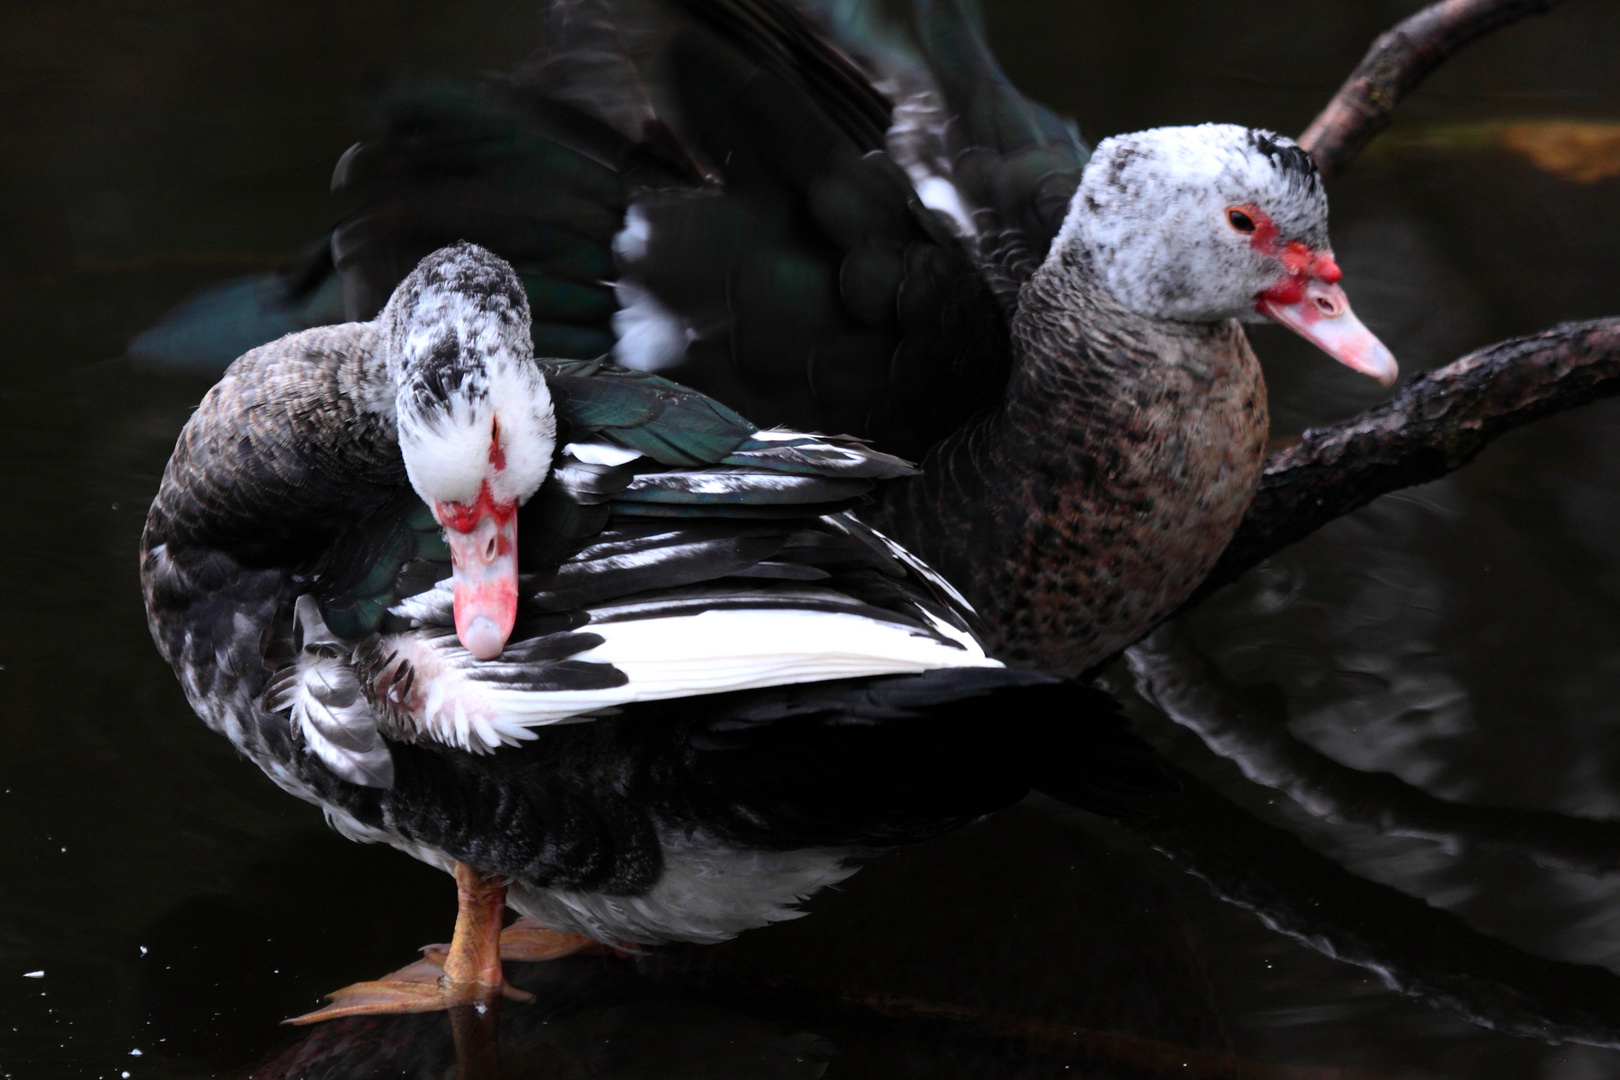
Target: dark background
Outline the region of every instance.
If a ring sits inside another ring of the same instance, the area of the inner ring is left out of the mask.
[[[128,339],[198,287],[280,265],[340,212],[327,193],[332,163],[364,129],[369,102],[391,81],[505,68],[532,47],[536,19],[522,3],[11,1],[0,10],[0,428],[6,560],[0,610],[0,1076],[172,1076],[240,1073],[294,1040],[275,1024],[342,983],[381,974],[451,928],[449,881],[399,854],[343,842],[196,722],[146,635],[134,567],[138,527],[173,438],[205,382],[143,374],[117,359]],[[1275,559],[1195,615],[1194,634],[1232,678],[1286,700],[1295,733],[1354,767],[1391,772],[1447,799],[1620,817],[1620,408],[1611,403],[1554,419],[1506,439],[1447,481],[1387,498]],[[812,906],[813,917],[756,933],[694,961],[725,973],[864,987],[1281,1063],[1357,1066],[1379,1076],[1580,1079],[1620,1075],[1620,1052],[1542,1045],[1478,1030],[1273,934],[1110,826],[1034,802],[931,845],[883,858]],[[1335,242],[1356,309],[1411,371],[1559,320],[1620,313],[1620,179],[1575,184],[1456,128],[1500,119],[1620,122],[1620,8],[1600,0],[1574,0],[1473,46],[1426,83],[1385,138],[1332,188]],[[991,0],[991,42],[1022,90],[1075,117],[1087,138],[1161,124],[1225,120],[1300,132],[1377,33],[1418,5],[1311,0],[1151,3]],[[1261,815],[1291,827],[1362,875],[1461,913],[1475,926],[1538,954],[1620,968],[1620,878],[1582,876],[1312,821],[1142,708],[1143,729]],[[1350,415],[1386,394],[1280,331],[1253,335],[1267,366],[1279,434]],[[840,1048],[827,1076],[986,1075],[975,1064],[902,1061],[884,1037],[778,1015],[773,1032],[819,1031]]]

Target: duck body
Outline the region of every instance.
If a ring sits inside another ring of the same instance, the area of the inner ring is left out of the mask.
[[[511,881],[510,903],[551,928],[609,942],[714,941],[794,914],[797,901],[853,872],[853,857],[938,833],[1020,797],[1031,779],[998,745],[1020,744],[1024,714],[1049,709],[1052,678],[1005,668],[982,651],[967,603],[915,557],[849,515],[845,508],[880,480],[910,472],[904,463],[851,441],[757,429],[723,406],[666,380],[596,362],[534,362],[515,276],[487,253],[463,244],[426,263],[395,297],[416,314],[303,331],[246,354],[208,394],[182,432],[142,535],[141,576],[153,636],[198,714],[286,790],[323,808],[333,827],[356,840],[388,843],[441,868],[464,864]],[[488,660],[471,654],[462,604],[483,579],[463,541],[485,527],[460,521],[469,489],[496,508],[521,459],[550,455],[514,503],[518,600],[505,637]],[[1104,730],[1124,735],[1103,695],[1068,687]],[[485,374],[504,366],[537,374],[529,399],[504,396],[515,381]],[[546,408],[524,437],[521,418],[538,400]],[[1078,752],[1078,776],[1107,759]]]
[[[1236,320],[1207,323],[1133,319],[1094,281],[1090,267],[1078,258],[1049,260],[1025,286],[1011,332],[1020,361],[1000,408],[971,422],[931,451],[920,476],[896,479],[864,516],[957,580],[973,581],[972,600],[985,614],[986,647],[1007,662],[1075,674],[1126,646],[1189,596],[1230,541],[1258,483],[1268,431],[1266,390],[1257,359]],[[1063,363],[1039,363],[1032,357],[1063,357]]]
[[[391,129],[346,153],[333,180],[358,203],[332,234],[331,255],[355,318],[373,314],[416,259],[444,243],[468,236],[513,260],[536,313],[532,334],[543,353],[592,355],[610,347],[621,365],[669,375],[770,424],[847,433],[922,463],[922,475],[887,478],[860,514],[943,568],[979,610],[995,654],[1017,665],[1075,674],[1103,661],[1185,600],[1230,538],[1257,482],[1267,421],[1263,383],[1239,322],[1278,320],[1356,369],[1390,382],[1395,362],[1348,310],[1328,241],[1326,198],[1309,157],[1283,136],[1228,124],[1156,129],[1085,145],[1072,125],[1016,92],[990,53],[971,3],[918,3],[909,29],[835,6],[764,0],[605,0],[551,5],[544,47],[507,82],[459,101],[426,95],[399,106]]]

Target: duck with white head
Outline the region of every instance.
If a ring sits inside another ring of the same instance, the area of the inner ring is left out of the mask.
[[[1207,324],[1230,318],[1250,323],[1272,320],[1294,331],[1349,367],[1388,386],[1399,374],[1394,356],[1352,313],[1328,236],[1328,207],[1320,176],[1310,156],[1289,139],[1268,131],[1223,124],[1167,127],[1105,139],[1098,146],[1054,246],[1054,257],[1088,256],[1097,279],[1123,306],[1143,317]]]
[[[653,774],[685,775],[687,736],[662,726],[677,717],[722,731],[732,706],[760,711],[745,728],[803,715],[840,723],[1044,688],[1054,680],[1005,668],[982,650],[962,597],[921,562],[847,513],[880,482],[911,474],[911,466],[853,440],[757,427],[721,404],[670,381],[597,361],[536,360],[523,286],[510,266],[483,248],[461,242],[432,253],[405,279],[377,320],[293,333],[241,356],[193,412],[178,440],[142,533],[141,575],[151,632],[198,714],[289,792],[320,806],[335,829],[356,840],[388,843],[457,875],[459,916],[451,945],[385,979],[348,987],[300,1023],[358,1014],[426,1011],[523,995],[504,985],[500,959],[558,956],[594,943],[711,942],[794,915],[799,900],[852,872],[848,859],[895,836],[887,818],[805,833],[803,810],[790,811],[793,842],[730,843],[730,822],[763,820],[707,789],[698,801],[643,785]],[[670,751],[670,767],[610,767],[622,722]],[[508,898],[530,920],[502,931]],[[819,790],[822,765],[795,762]],[[1082,693],[1103,722],[1112,706]],[[843,788],[827,783],[827,805],[837,808]]]
[[[1398,375],[1394,356],[1351,311],[1328,237],[1327,200],[1310,156],[1283,135],[1223,123],[1155,129],[1101,140],[1093,153],[1045,258],[1018,290],[1010,327],[1011,371],[1002,400],[931,451],[920,477],[900,482],[868,517],[960,583],[987,620],[991,646],[1003,660],[1071,673],[1085,671],[1125,647],[1192,595],[1232,537],[1258,486],[1269,430],[1265,382],[1241,324],[1275,320],[1349,367],[1390,386]]]

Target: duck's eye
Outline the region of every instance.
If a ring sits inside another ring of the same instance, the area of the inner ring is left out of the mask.
[[[1227,210],[1227,220],[1232,228],[1243,233],[1253,233],[1257,227],[1254,221],[1247,213],[1239,209],[1233,208]]]

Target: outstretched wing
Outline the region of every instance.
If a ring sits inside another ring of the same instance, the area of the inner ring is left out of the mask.
[[[833,24],[818,24],[786,0],[654,0],[631,9],[630,0],[557,0],[551,8],[543,50],[512,77],[471,89],[430,85],[385,101],[381,129],[338,162],[333,184],[354,206],[331,235],[330,259],[310,261],[307,274],[221,290],[179,312],[137,347],[154,362],[180,364],[240,352],[241,335],[327,311],[334,272],[342,277],[347,319],[369,319],[421,257],[459,239],[477,242],[512,262],[529,292],[537,356],[582,359],[612,350],[628,366],[669,372],[765,424],[850,433],[914,459],[997,396],[1008,372],[1007,305],[993,291],[1004,274],[985,258],[985,244],[928,207],[978,198],[1010,220],[1029,197],[1018,169],[966,167],[961,152],[926,174],[895,134],[929,126],[892,124],[896,89],[855,63]],[[977,37],[980,53],[930,92],[940,102],[951,87],[977,102],[974,79],[1000,77]],[[967,128],[969,138],[1002,137],[999,114]],[[211,334],[232,336],[230,348],[206,349]],[[294,294],[326,299],[292,310]],[[996,100],[1021,101],[1002,80]]]
[[[766,422],[804,429],[858,433],[895,452],[916,458],[996,396],[1005,380],[1009,353],[1005,318],[966,248],[942,218],[922,204],[908,176],[887,156],[870,113],[872,90],[856,69],[797,13],[779,3],[689,4],[705,25],[674,37],[668,60],[678,110],[696,155],[713,164],[722,182],[714,191],[653,190],[638,194],[617,247],[624,309],[616,318],[618,360],[631,366],[666,371]]]

